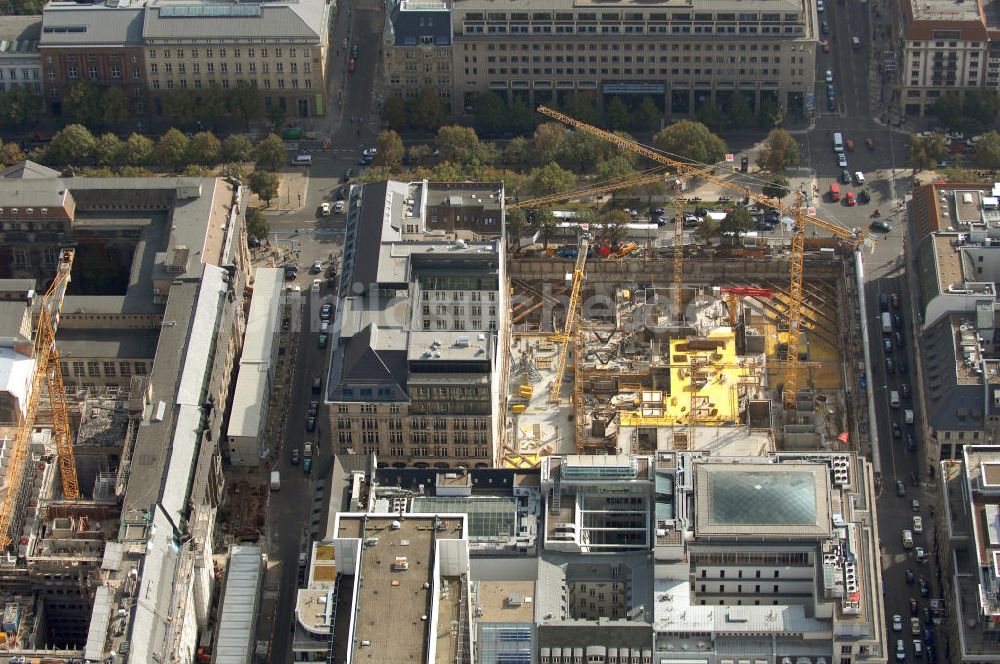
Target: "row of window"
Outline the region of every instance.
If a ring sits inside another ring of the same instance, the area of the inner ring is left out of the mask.
[[[593,64],[598,63],[652,64],[657,63],[657,56],[650,56],[647,61],[646,56],[598,56],[592,55],[575,57],[571,55],[565,56],[531,56],[530,62],[537,63],[589,63]],[[703,63],[730,64],[768,64],[772,62],[770,56],[706,56],[703,61],[702,56],[671,56],[661,55],[658,59],[659,64]],[[492,64],[519,63],[528,63],[530,58],[526,55],[520,56],[491,56],[487,56],[487,63]],[[781,64],[781,57],[776,55],[773,59],[773,64]],[[804,64],[804,58],[799,58],[799,62]],[[472,61],[477,62],[476,56],[472,56]],[[792,62],[796,63],[796,58],[792,57]]]
[[[479,12],[467,12],[464,16],[464,20],[473,21],[505,22],[509,20],[514,21],[598,21],[598,13],[582,12],[575,14],[567,12],[552,13],[543,11],[529,14],[525,12],[514,12],[509,15],[504,12],[490,12],[486,14]],[[783,14],[768,12],[760,14],[753,12],[726,12],[715,14],[703,12],[674,12],[668,18],[673,21],[731,21],[754,22],[760,20],[773,22],[782,20],[795,21],[800,19],[799,12],[787,12]],[[656,12],[645,15],[640,12],[608,12],[600,13],[600,20],[616,22],[624,21],[633,22],[664,22],[668,20],[666,12]]]
[[[42,94],[42,88],[40,83],[32,83],[31,86],[32,91],[37,94]],[[7,91],[7,84],[0,82],[0,93]],[[20,85],[27,85],[29,84],[10,83],[10,89],[12,90],[16,87]]]
[[[40,73],[38,68],[23,68],[20,70],[21,74],[21,80],[25,81],[34,80],[40,80]],[[3,69],[0,69],[0,81],[4,81],[6,76],[6,80],[14,81],[18,81],[18,70],[14,68],[10,68],[6,70],[6,75]]]
[[[176,88],[185,89],[189,87],[187,79],[179,79],[176,83],[173,79],[167,80],[163,86],[159,79],[153,79],[151,83],[152,89],[157,90],[163,89],[172,90]],[[286,89],[286,80],[282,78],[273,82],[276,89]],[[294,78],[289,81],[289,89],[300,89],[299,79]],[[219,82],[221,89],[231,89],[230,79],[221,79]],[[205,86],[200,78],[193,80],[193,89],[203,89]],[[272,88],[272,79],[263,79],[261,87],[266,90]],[[312,89],[312,79],[304,79],[304,89]],[[249,79],[249,85],[254,88],[259,87],[257,79]],[[239,80],[235,85],[239,85]]]
[[[149,363],[141,361],[92,361],[60,361],[61,371],[64,378],[72,377],[111,378],[120,376],[128,379],[131,375],[144,376],[148,374]]]
[[[461,305],[451,305],[451,312],[453,316],[464,316],[466,312],[465,307]],[[448,305],[439,304],[434,307],[434,313],[437,315],[448,315],[449,312]],[[483,310],[482,305],[473,305],[469,307],[469,314],[473,316],[482,316]],[[422,305],[422,313],[425,317],[431,315],[431,305]],[[488,316],[496,316],[496,305],[491,305],[488,309]]]
[[[658,43],[596,43],[589,41],[585,43],[552,44],[524,43],[490,43],[485,46],[487,51],[563,51],[568,52],[579,51],[622,51],[626,52],[685,51],[728,51],[753,52],[757,51],[781,53],[782,45],[778,44],[714,43]],[[479,44],[464,44],[465,50],[477,51]],[[790,50],[795,51],[797,47],[793,44]],[[804,46],[797,50],[804,51]]]
[[[587,75],[594,76],[598,75],[631,76],[668,76],[667,68],[602,68],[530,68],[487,68],[488,75],[575,75]],[[723,68],[715,69],[710,68],[677,68],[669,69],[670,75],[693,75],[766,76],[780,76],[781,72],[779,68]],[[478,70],[474,68],[465,70],[465,75],[478,75]],[[798,69],[799,76],[805,76],[805,69]],[[790,73],[794,75],[796,70],[792,69]]]
[[[165,48],[161,52],[154,49],[149,50],[149,60],[156,60],[159,54],[164,59],[169,59],[175,55],[177,59],[185,59],[185,49],[178,49],[174,50]],[[260,48],[259,51],[253,47],[246,49],[247,58],[269,58],[272,51],[268,48]],[[219,49],[206,48],[203,55],[207,60],[215,57],[216,49],[219,58],[226,58],[228,53],[227,48],[217,48]],[[274,47],[273,52],[274,57],[279,58],[285,57],[283,47]],[[191,59],[199,59],[201,53],[198,48],[189,50]],[[232,52],[233,57],[238,58],[242,57],[242,49],[233,47]],[[298,49],[293,47],[288,49],[288,57],[298,57]],[[309,49],[303,49],[303,57],[310,57]]]
[[[205,72],[213,75],[216,71],[216,63],[208,61],[205,65]],[[173,63],[163,63],[163,72],[170,75],[174,70]],[[293,62],[288,64],[289,72],[294,74],[299,72],[299,63]],[[285,73],[285,62],[279,62],[274,65],[276,73]],[[160,73],[159,63],[150,63],[150,73],[154,75]],[[182,74],[187,73],[187,63],[177,63],[177,73]],[[223,61],[219,66],[219,72],[224,74],[229,72],[229,63]],[[243,73],[243,63],[235,62],[232,67],[235,73]],[[201,63],[191,63],[192,73],[197,74],[201,73]],[[257,63],[251,62],[246,65],[249,73],[257,73]],[[270,63],[261,63],[261,73],[270,73]],[[311,73],[311,62],[303,62],[303,73]]]
[[[423,417],[412,419],[410,423],[411,429],[418,431],[425,431],[431,428],[431,422],[435,431],[445,431],[449,429],[460,432],[472,430],[477,431],[485,431],[489,429],[490,422],[488,418],[435,418],[431,421]],[[400,418],[393,418],[389,420],[380,420],[373,418],[362,418],[358,420],[362,429],[377,429],[380,422],[386,422],[390,430],[403,430],[403,423]],[[350,429],[354,420],[339,416],[335,422],[338,429]],[[338,404],[338,414],[346,414],[346,404]],[[376,412],[376,410],[367,410],[365,406],[375,406],[375,404],[364,404],[361,411],[367,414]],[[399,405],[392,404],[395,409],[390,412],[399,413]]]
[[[402,445],[402,441],[390,441],[388,449],[389,456],[394,457],[441,458],[475,458],[484,459],[490,456],[489,447],[484,445],[474,447],[464,446],[456,446],[451,448],[442,445],[433,447],[421,446],[413,447],[408,450]],[[381,455],[385,449],[380,442],[374,439],[361,440],[363,454]],[[338,437],[340,454],[349,454],[354,442],[349,432],[342,432]]]
[[[771,26],[697,25],[651,26],[647,29],[642,26],[625,26],[623,30],[618,26],[602,26],[598,32],[597,26],[531,26],[523,25],[497,26],[465,25],[465,35],[494,34],[548,34],[581,35],[603,34],[608,35],[622,34],[631,35],[654,34],[669,34],[682,35],[686,34],[705,35],[803,35],[805,30],[801,25],[783,26]]]
[[[11,250],[10,256],[14,267],[20,269],[28,268],[30,264],[30,251],[27,249],[16,248]],[[43,266],[53,266],[57,264],[60,253],[57,248],[48,247],[43,249],[41,253],[41,262]]]
[[[67,66],[67,79],[74,80],[80,78],[80,72],[75,64],[71,64]],[[92,65],[87,69],[88,77],[92,80],[98,80],[101,78],[97,65]],[[113,64],[110,69],[111,79],[122,79],[122,70],[119,65]],[[51,66],[48,70],[48,78],[52,80],[56,79],[56,70]],[[137,79],[141,78],[139,67],[133,67],[132,72],[132,78]]]
[[[444,434],[435,434],[431,439],[424,433],[414,433],[410,440],[413,445],[426,445],[432,442],[435,450],[444,450],[438,456],[451,456],[447,451],[447,446],[451,444],[463,446],[473,443],[479,445],[486,445],[489,440],[486,434],[477,434],[470,438],[465,432],[456,432],[453,439]],[[348,429],[339,429],[337,433],[338,442],[342,444],[352,444],[356,439],[365,444],[378,444],[380,440],[386,439],[385,435],[373,430],[362,430],[356,438],[355,433]],[[403,444],[405,439],[402,431],[389,431],[387,441],[391,444]],[[467,452],[456,456],[468,456]]]
[[[436,301],[463,301],[467,292],[462,290],[448,291],[429,289],[422,290],[421,300],[427,301],[432,299]],[[474,302],[481,302],[483,299],[483,293],[479,290],[474,290],[469,293],[469,299]],[[487,291],[487,300],[491,302],[496,301],[496,291]]]

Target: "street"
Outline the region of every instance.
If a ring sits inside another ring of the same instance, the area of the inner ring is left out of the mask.
[[[311,538],[324,537],[315,517],[315,507],[326,498],[323,491],[333,464],[328,430],[319,423],[314,434],[305,431],[309,401],[320,400],[320,423],[324,422],[322,396],[311,393],[313,378],[322,375],[330,347],[319,349],[319,309],[323,302],[336,303],[334,287],[326,282],[331,267],[339,272],[338,260],[343,243],[345,214],[321,217],[319,207],[324,202],[334,203],[346,169],[351,168],[356,175],[361,169],[356,165],[363,146],[372,146],[378,129],[372,109],[372,83],[375,79],[382,24],[382,5],[372,0],[339,5],[331,36],[329,109],[326,116],[314,121],[318,133],[329,139],[328,149],[323,150],[323,140],[301,141],[295,153],[311,154],[313,164],[306,169],[306,181],[298,209],[266,213],[271,226],[271,248],[291,253],[291,261],[301,266],[297,280],[287,282],[300,287],[300,294],[289,293],[289,301],[299,300],[298,350],[289,387],[289,401],[282,440],[273,441],[276,455],[273,467],[282,472],[282,490],[271,494],[268,512],[268,557],[281,563],[281,576],[271,647],[271,662],[292,662],[291,643],[295,596],[298,588],[298,555],[307,550]],[[304,442],[316,442],[318,451],[311,473],[305,473],[302,463],[291,465],[291,449],[303,450]],[[359,55],[354,73],[346,71],[350,45],[358,44]],[[316,275],[309,270],[314,261],[321,261],[322,271]],[[323,281],[317,294],[310,287],[316,277]],[[289,204],[299,202],[296,194],[290,194]]]

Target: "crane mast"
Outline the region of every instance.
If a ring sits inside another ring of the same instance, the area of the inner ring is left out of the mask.
[[[704,178],[719,187],[739,194],[743,197],[772,207],[794,219],[791,241],[789,301],[788,310],[787,352],[783,398],[784,408],[789,409],[795,407],[798,383],[800,334],[801,336],[801,311],[803,296],[803,276],[805,233],[805,224],[808,223],[835,236],[849,241],[856,250],[864,243],[866,236],[864,231],[851,231],[803,212],[801,192],[797,192],[795,206],[791,207],[742,185],[714,175],[702,166],[683,162],[637,142],[598,128],[544,106],[539,106],[537,110],[543,114],[576,129],[598,136],[621,148],[644,156],[656,162],[672,167],[678,175]],[[675,257],[675,281],[679,263]]]
[[[33,341],[34,366],[24,416],[17,430],[6,479],[6,493],[0,508],[0,550],[6,549],[13,541],[15,535],[11,530],[20,502],[30,448],[32,430],[35,424],[44,381],[49,394],[64,497],[70,500],[79,499],[80,495],[72,444],[67,405],[59,360],[60,356],[55,346],[55,335],[66,289],[69,283],[74,255],[73,250],[64,248],[61,252],[55,278],[41,300]]]

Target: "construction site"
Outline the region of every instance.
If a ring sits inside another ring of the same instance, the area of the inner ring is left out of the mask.
[[[853,339],[860,339],[854,264],[867,243],[862,233],[837,227],[805,214],[801,198],[789,207],[699,167],[681,163],[639,144],[542,108],[542,112],[578,130],[587,131],[669,167],[709,202],[731,193],[784,214],[792,234],[789,242],[720,248],[686,242],[682,222],[685,194],[676,193],[677,222],[659,231],[657,237],[611,245],[596,243],[590,228],[579,228],[575,239],[541,251],[527,251],[510,257],[511,317],[506,436],[500,451],[502,466],[516,468],[536,467],[543,456],[586,453],[641,454],[721,447],[739,429],[766,434],[770,450],[864,450],[867,430],[862,415],[863,351]],[[509,205],[527,208],[605,194],[645,180],[633,178],[599,187]],[[816,227],[829,236],[805,239],[806,226]]]

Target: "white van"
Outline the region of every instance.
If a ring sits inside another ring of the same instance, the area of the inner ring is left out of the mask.
[[[911,530],[902,530],[902,539],[904,548],[908,549],[913,547],[913,536]]]
[[[865,178],[862,171],[857,171],[854,173],[856,185],[863,186],[865,182]]]
[[[889,395],[890,405],[893,408],[899,408],[901,403],[898,391],[892,390],[894,391],[890,391],[890,397]]]
[[[302,155],[300,154],[295,157],[292,162],[292,165],[297,166],[312,166],[312,159],[311,155]]]
[[[852,48],[856,49],[860,48],[860,39],[856,36],[851,38]]]
[[[844,150],[844,144],[842,135],[839,131],[833,134],[833,148],[835,152],[839,154],[843,154]]]
[[[904,420],[906,424],[911,425],[914,423],[914,414],[912,410],[908,409],[904,411]]]

